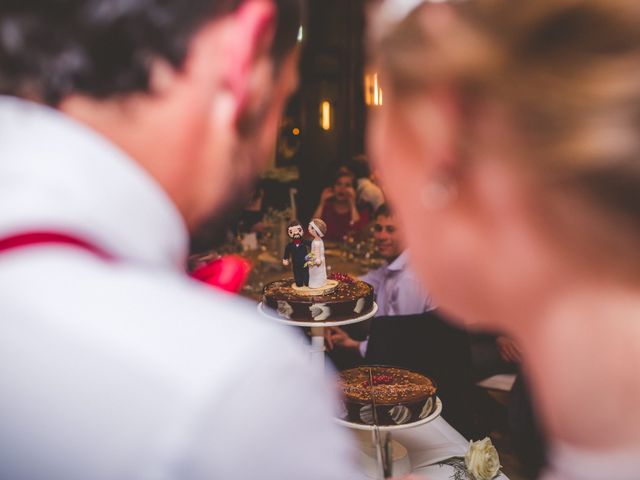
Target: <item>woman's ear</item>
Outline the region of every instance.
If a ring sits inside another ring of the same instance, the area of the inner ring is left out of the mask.
[[[412,137],[418,140],[418,144],[427,174],[432,175],[452,175],[457,168],[457,164],[460,160],[459,156],[460,138],[463,128],[461,121],[461,102],[458,95],[454,89],[445,87],[433,89],[416,99],[412,99],[412,107],[405,109],[408,119],[407,126],[411,131]]]

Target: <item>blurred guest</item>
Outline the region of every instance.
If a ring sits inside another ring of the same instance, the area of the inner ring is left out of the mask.
[[[359,342],[350,328],[330,327],[326,329],[327,347],[357,351],[364,359],[364,363],[393,365],[418,371],[434,379],[439,387],[439,396],[447,405],[445,417],[455,428],[467,435],[475,434],[471,409],[468,403],[472,391],[471,356],[467,333],[461,329],[448,325],[436,311],[431,299],[410,267],[408,253],[405,249],[401,231],[392,212],[385,204],[380,207],[374,217],[373,232],[378,252],[386,261],[385,265],[360,278],[373,285],[379,310],[372,322],[369,337]]]
[[[0,479],[84,480],[89,479],[353,479],[349,439],[332,421],[332,403],[322,382],[308,367],[307,358],[289,333],[257,318],[253,308],[189,279],[183,271],[189,235],[208,217],[221,218],[230,206],[240,204],[273,148],[281,111],[297,83],[297,37],[301,6],[297,0],[138,0],[118,1],[70,0],[58,1],[5,1],[0,4],[0,89],[6,96],[0,99],[0,309]]]
[[[354,159],[350,166],[354,174],[356,181],[356,196],[358,204],[367,207],[371,214],[375,213],[380,206],[385,203],[384,193],[380,187],[374,182],[368,161],[365,156],[359,156]]]
[[[237,230],[239,234],[254,233],[258,233],[263,232],[265,227],[263,223],[264,215],[263,201],[264,199],[264,190],[262,185],[256,186],[249,202],[245,206],[240,215],[237,226]]]
[[[383,204],[376,211],[372,228],[377,252],[385,261],[385,265],[362,276],[362,280],[371,284],[376,292],[376,301],[379,308],[377,316],[408,315],[428,311],[434,308],[433,304],[428,294],[409,265],[409,256],[399,226],[393,213],[387,204]]]
[[[476,381],[498,374],[510,373],[515,375],[515,380],[509,393],[509,398],[507,406],[507,421],[514,450],[517,455],[524,470],[531,476],[536,476],[545,463],[545,445],[531,401],[531,396],[521,369],[522,354],[519,346],[514,340],[504,335],[472,334],[470,338],[474,379]]]
[[[365,209],[358,208],[356,200],[356,192],[354,186],[354,174],[346,168],[340,168],[335,176],[333,186],[325,188],[321,194],[320,201],[313,215],[314,218],[322,218],[327,226],[327,233],[325,239],[329,241],[343,241],[345,237],[359,233],[365,228],[369,221],[369,216]]]
[[[458,320],[478,319],[483,327],[502,331],[518,344],[536,408],[550,442],[550,465],[544,479],[635,479],[640,468],[640,383],[637,367],[640,363],[640,146],[638,131],[640,112],[640,83],[636,81],[640,56],[640,11],[637,2],[622,0],[522,0],[478,0],[434,5],[430,2],[384,2],[372,36],[386,102],[371,116],[369,138],[374,162],[380,169],[386,195],[393,201],[406,232],[412,261],[440,307]]]
[[[395,316],[419,314],[434,308],[429,296],[408,265],[408,253],[405,249],[401,234],[392,212],[387,205],[383,204],[379,207],[374,216],[373,231],[377,252],[385,261],[385,265],[362,276],[361,280],[369,283],[373,286],[378,307],[377,316]],[[335,346],[343,348],[357,349],[364,358],[366,352],[368,340],[359,341],[352,339],[341,327],[330,327],[326,329],[327,335],[327,345],[330,350]]]
[[[507,336],[483,333],[474,333],[470,335],[470,339],[474,371],[474,376],[478,381],[497,374],[510,373],[515,373],[521,360],[521,353],[515,342]]]

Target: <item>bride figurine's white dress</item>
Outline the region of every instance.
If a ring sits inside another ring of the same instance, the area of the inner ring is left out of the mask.
[[[325,285],[327,279],[324,244],[323,241],[319,239],[314,239],[311,244],[311,252],[313,255],[315,260],[319,260],[321,261],[320,265],[314,264],[309,267],[309,288],[319,288]]]

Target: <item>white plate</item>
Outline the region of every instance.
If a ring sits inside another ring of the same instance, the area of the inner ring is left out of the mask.
[[[373,317],[378,312],[378,306],[374,301],[372,310],[364,315],[350,319],[335,321],[299,321],[287,320],[278,316],[273,314],[273,310],[264,306],[262,302],[259,302],[257,309],[260,314],[268,318],[283,324],[292,326],[311,327],[320,327],[339,326],[358,323]]]
[[[442,401],[436,396],[436,408],[430,415],[418,421],[400,425],[381,425],[377,427],[381,431],[389,431],[402,430],[420,426],[430,422],[439,417],[442,411]],[[374,426],[351,422],[335,418],[336,422],[343,426],[357,430],[373,431]]]

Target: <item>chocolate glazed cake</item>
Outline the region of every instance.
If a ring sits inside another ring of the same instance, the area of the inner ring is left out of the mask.
[[[376,406],[376,411],[379,425],[401,425],[418,421],[425,418],[436,409],[436,387],[428,377],[413,371],[393,367],[377,366],[364,366],[342,371],[340,375],[340,385],[344,394],[345,410],[343,420],[355,423],[374,425],[374,420],[369,373],[371,368],[373,380],[373,390]]]
[[[286,320],[310,322],[317,321],[335,321],[351,319],[361,316],[371,311],[373,307],[373,287],[365,282],[345,276],[340,276],[333,279],[335,286],[328,290],[316,294],[302,293],[295,288],[293,279],[281,280],[269,283],[263,289],[263,305],[275,311],[277,315]]]

